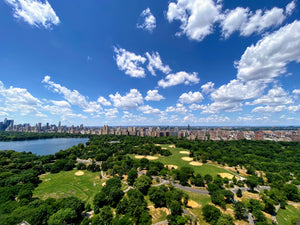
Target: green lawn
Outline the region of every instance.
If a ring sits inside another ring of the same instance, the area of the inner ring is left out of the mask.
[[[84,170],[84,175],[80,176],[75,176],[75,173],[79,170],[74,170],[70,171],[62,171],[56,174],[49,174],[41,175],[40,178],[42,182],[34,191],[33,195],[42,199],[46,199],[50,197],[55,198],[67,197],[71,196],[75,196],[80,199],[87,203],[91,204],[95,194],[101,190],[103,181],[99,180],[99,173],[95,173],[88,171]]]
[[[172,155],[167,157],[163,156],[160,157],[156,160],[165,164],[176,165],[180,168],[181,167],[188,166],[193,168],[195,172],[195,173],[199,173],[204,176],[204,175],[209,174],[215,177],[219,173],[229,173],[234,174],[226,170],[210,164],[205,164],[201,166],[193,166],[188,163],[191,163],[183,160],[182,161],[182,157],[190,156],[186,154],[181,154],[180,151],[187,151],[186,149],[178,148],[169,148],[168,145],[161,145],[162,148],[166,148],[170,150],[172,153]]]
[[[289,205],[285,208],[287,209],[279,209],[279,210],[276,217],[279,224],[280,225],[291,225],[293,220],[298,220],[300,215],[300,211],[299,208],[297,209],[294,207],[290,205]]]
[[[209,195],[198,194],[196,193],[184,191],[185,193],[189,195],[189,199],[193,200],[194,201],[199,204],[199,206],[194,208],[189,208],[189,209],[193,214],[197,216],[198,220],[199,223],[205,225],[207,224],[203,218],[202,213],[202,207],[203,207],[211,202],[211,199]]]

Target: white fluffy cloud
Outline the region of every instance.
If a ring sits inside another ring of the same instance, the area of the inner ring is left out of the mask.
[[[183,93],[179,98],[179,102],[183,103],[184,104],[198,103],[200,102],[204,99],[203,95],[199,92],[191,92],[191,91],[187,93]]]
[[[124,96],[122,96],[117,92],[115,95],[111,94],[109,96],[115,107],[120,108],[125,110],[137,108],[139,105],[143,104],[143,98],[140,92],[136,89],[131,89],[129,93],[125,93],[127,94]]]
[[[293,1],[289,3],[286,7],[286,13],[287,15],[291,15],[296,7],[295,1]]]
[[[189,109],[194,111],[195,110],[204,110],[208,107],[204,105],[195,104],[193,104],[189,106]]]
[[[263,114],[276,113],[281,112],[286,109],[286,106],[282,105],[278,106],[271,106],[267,105],[269,106],[261,106],[257,107],[252,110],[253,113],[265,113]]]
[[[295,104],[294,106],[290,106],[289,105],[288,110],[294,113],[296,112],[300,112],[300,105],[296,106]]]
[[[170,113],[174,113],[185,114],[187,113],[187,109],[186,108],[183,104],[179,103],[178,104],[177,102],[176,107],[170,106],[171,107],[167,107],[166,112]]]
[[[168,21],[171,22],[178,19],[181,23],[181,27],[180,25],[181,32],[177,33],[179,35],[185,34],[188,38],[199,41],[202,41],[205,37],[213,32],[213,27],[214,23],[220,19],[221,5],[217,4],[214,0],[177,0],[177,3],[173,2],[169,3],[167,14]]]
[[[300,95],[300,89],[294,89],[292,93],[296,95]]]
[[[266,36],[255,45],[248,47],[242,56],[240,61],[235,64],[238,70],[237,77],[244,81],[256,80],[260,80],[266,82],[271,82],[273,79],[286,71],[286,66],[288,63],[293,61],[300,62],[300,22],[296,21],[281,28],[277,31],[271,34]]]
[[[119,113],[117,108],[111,108],[109,109],[105,109],[105,116],[110,119],[113,119],[117,117],[117,115],[115,115]]]
[[[170,73],[171,71],[170,67],[167,65],[163,65],[162,61],[158,52],[154,52],[151,54],[150,55],[147,51],[146,54],[147,57],[149,62],[148,63],[147,68],[152,75],[154,76],[156,75],[155,70],[158,70],[166,74]]]
[[[254,33],[260,33],[268,28],[276,26],[281,25],[284,20],[286,19],[285,10],[280,8],[275,7],[270,10],[264,11],[260,9],[254,13],[247,8],[238,7],[232,10],[227,10],[223,16],[223,19],[221,23],[222,31],[222,35],[227,39],[234,31],[239,31],[241,36],[249,36]]]
[[[7,88],[5,88],[3,83],[0,80],[0,103],[1,107],[4,112],[3,114],[8,115],[10,111],[11,112],[17,112],[23,115],[33,114],[37,116],[42,115],[42,114],[38,111],[42,109],[42,102],[38,99],[31,95],[27,90],[27,89],[11,87]]]
[[[55,83],[52,81],[50,76],[45,76],[41,83],[43,83],[47,84],[47,87],[51,90],[56,93],[62,94],[67,101],[72,105],[76,105],[84,109],[83,111],[90,113],[99,113],[102,109],[102,107],[96,102],[88,102],[85,96],[81,95],[77,90],[69,90],[69,89],[65,87]]]
[[[168,87],[178,85],[183,83],[186,85],[195,84],[199,83],[200,79],[197,77],[197,73],[195,72],[190,74],[186,72],[182,71],[174,74],[170,74],[165,77],[166,78],[159,81],[158,82],[158,86],[165,88]]]
[[[146,105],[142,105],[144,106],[141,106],[137,109],[139,110],[145,114],[152,114],[161,115],[162,113],[159,109],[151,107],[152,106]]]
[[[72,114],[71,106],[68,102],[63,100],[61,101],[57,101],[51,100],[52,105],[48,105],[44,106],[44,109],[50,112],[51,114],[55,115],[59,115]]]
[[[108,100],[101,96],[100,96],[97,101],[99,103],[105,106],[111,106],[111,104]]]
[[[140,78],[144,78],[145,76],[145,72],[144,68],[140,66],[140,64],[144,64],[146,60],[146,58],[144,57],[128,51],[122,48],[118,48],[114,47],[114,51],[116,55],[116,58],[115,58],[117,65],[120,70],[126,72],[124,73],[132,77]]]
[[[214,91],[214,83],[212,82],[207,82],[207,83],[201,86],[202,92],[206,94],[210,93],[210,92]]]
[[[47,29],[51,28],[53,24],[54,25],[57,25],[61,22],[53,9],[47,0],[44,3],[38,0],[4,0],[13,7],[14,11],[14,17],[19,19],[20,18],[21,18],[26,22],[33,26],[39,27],[43,27]]]
[[[292,104],[293,102],[293,101],[287,92],[284,91],[283,88],[279,87],[275,87],[275,88],[269,90],[268,94],[261,97],[257,99],[250,103],[245,103],[248,105],[256,105],[260,104],[267,105],[273,105],[271,106],[277,105],[281,105]]]
[[[150,90],[147,92],[147,96],[145,98],[146,101],[159,101],[165,99],[163,96],[158,93],[158,90]]]
[[[245,83],[239,80],[235,79],[230,82],[229,84],[223,85],[215,91],[211,93],[211,97],[214,102],[208,106],[206,110],[202,111],[205,113],[215,113],[221,110],[229,111],[237,111],[241,110],[243,100],[246,100],[258,98],[263,92],[266,86],[265,84],[258,82],[254,81],[250,81]]]
[[[140,13],[140,18],[138,18],[142,21],[137,23],[137,28],[146,30],[150,32],[151,33],[156,27],[156,19],[152,13],[151,12],[149,8],[148,8],[144,10],[143,10],[141,14]]]

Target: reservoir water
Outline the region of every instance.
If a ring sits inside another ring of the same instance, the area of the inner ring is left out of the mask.
[[[18,141],[0,142],[0,150],[14,150],[20,152],[24,151],[26,152],[30,152],[34,153],[38,155],[44,155],[53,154],[61,150],[64,150],[80,143],[86,144],[85,143],[90,139],[86,138],[54,138],[50,139],[44,139],[30,140]]]

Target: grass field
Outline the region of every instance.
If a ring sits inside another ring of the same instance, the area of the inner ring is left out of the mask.
[[[209,174],[215,177],[219,173],[231,173],[226,170],[210,164],[204,164],[201,166],[194,166],[189,164],[190,162],[182,160],[182,157],[186,157],[189,156],[185,154],[181,154],[180,151],[186,151],[186,149],[178,148],[171,148],[167,145],[161,145],[162,148],[166,148],[172,152],[171,156],[164,157],[166,156],[161,156],[157,159],[153,161],[159,161],[165,164],[178,166],[179,168],[182,167],[186,166],[191,167],[194,169],[195,173],[199,173],[204,176],[204,175]]]
[[[189,208],[189,211],[194,214],[198,218],[198,222],[202,225],[208,225],[203,218],[202,213],[202,207],[210,203],[211,201],[211,199],[209,195],[198,194],[196,193],[184,191],[185,193],[189,195],[189,199],[193,200],[194,201],[199,204],[199,207],[191,208]]]
[[[276,217],[279,225],[291,225],[293,220],[297,220],[299,218],[300,214],[300,207],[296,208],[290,205],[289,205],[285,208],[287,209],[280,209],[278,212]]]
[[[93,173],[89,171],[84,170],[84,175],[80,176],[76,176],[75,174],[78,170],[73,170],[71,171],[62,171],[56,174],[46,174],[39,176],[42,182],[34,191],[33,195],[42,199],[46,199],[50,197],[55,198],[68,197],[73,196],[77,197],[87,203],[91,204],[95,194],[101,190],[103,181],[101,181],[99,177],[99,173]]]

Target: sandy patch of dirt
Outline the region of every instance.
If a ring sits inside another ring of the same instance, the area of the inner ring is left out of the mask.
[[[171,148],[175,148],[175,145],[170,145],[167,147]]]
[[[162,212],[165,212],[168,216],[169,214],[169,210],[165,207],[159,208],[155,208],[155,207],[151,205],[152,206],[148,206],[148,207],[150,211],[150,215],[152,215],[152,220],[156,220],[160,218],[162,216]]]
[[[188,154],[189,156],[190,152],[188,151],[181,151],[178,153],[183,154]]]
[[[249,225],[249,223],[245,221],[241,220],[237,220],[236,222],[235,220],[235,225]]]
[[[187,206],[193,208],[199,208],[202,206],[196,202],[192,200],[188,200],[188,202]]]
[[[136,160],[137,159],[141,159],[146,157],[145,156],[139,155],[135,155]]]
[[[106,184],[106,182],[104,182],[103,181],[102,186],[105,186]]]
[[[254,199],[262,201],[258,193],[252,193],[247,191],[243,191],[242,193],[242,197],[240,198],[237,197],[238,200],[240,201],[252,198],[253,199]]]
[[[182,157],[181,159],[185,161],[193,161],[193,158],[189,157]]]
[[[190,165],[197,166],[201,166],[204,164],[196,161],[193,161],[189,163]]]
[[[155,146],[161,146],[161,144],[155,144]]]
[[[235,176],[234,175],[227,173],[218,173],[218,176],[219,174],[222,178],[226,178],[231,179]]]
[[[161,149],[166,150],[168,149],[164,147]]]
[[[84,175],[84,172],[80,170],[75,173],[76,176],[80,176]]]
[[[168,168],[169,169],[173,169],[171,168],[178,169],[178,166],[174,165],[170,165],[172,164],[168,165],[166,165],[164,166]]]
[[[159,158],[156,156],[147,156],[144,158],[147,158],[149,160],[154,160]]]

